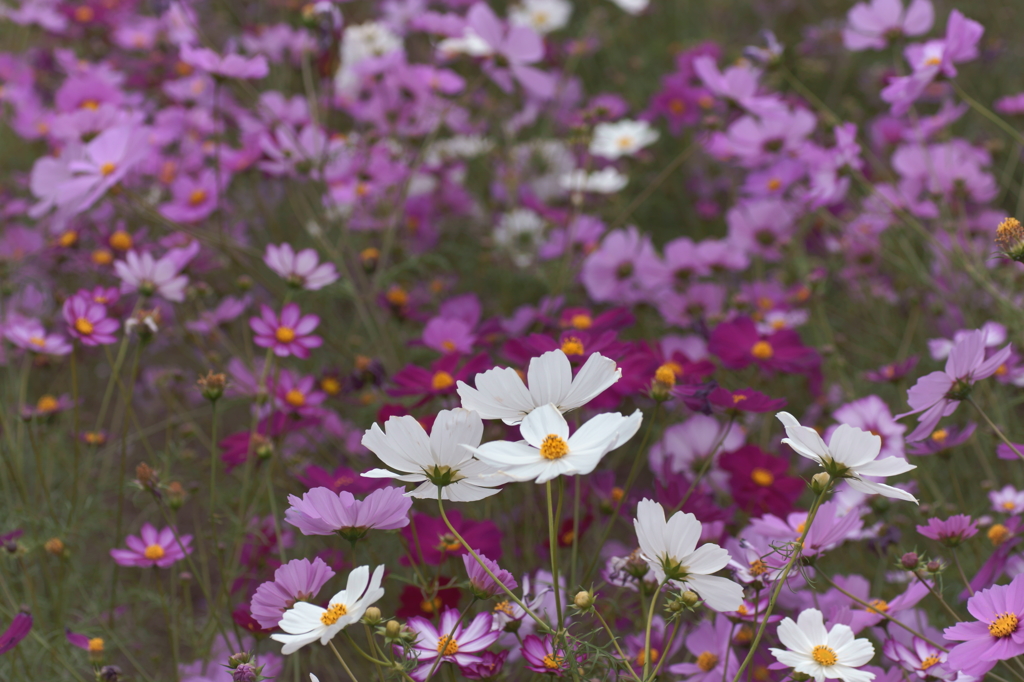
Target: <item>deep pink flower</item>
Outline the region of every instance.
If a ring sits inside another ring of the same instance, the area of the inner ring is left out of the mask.
[[[265,305],[261,306],[260,317],[250,317],[250,326],[256,334],[253,341],[258,346],[272,349],[277,356],[284,357],[292,355],[301,359],[309,358],[309,349],[316,348],[322,345],[322,338],[311,333],[319,325],[320,317],[311,314],[303,316],[297,304],[292,303],[284,306],[279,319],[272,309]]]
[[[992,376],[1012,353],[1010,344],[985,359],[985,333],[976,329],[958,341],[951,350],[944,370],[932,373],[920,378],[908,392],[908,402],[912,410],[896,416],[897,419],[914,414],[920,413],[918,427],[905,439],[909,442],[922,440],[932,434],[941,419],[952,414],[961,402],[969,396],[974,382]]]
[[[495,678],[499,675],[503,668],[504,663],[509,654],[509,650],[505,649],[497,653],[485,651],[480,654],[481,658],[479,662],[469,664],[460,668],[463,677],[472,680],[479,680]]]
[[[391,378],[394,387],[388,389],[389,395],[400,396],[423,395],[423,403],[436,396],[454,394],[459,381],[467,382],[478,373],[492,366],[492,362],[487,354],[481,353],[463,361],[463,356],[454,353],[445,355],[431,364],[429,369],[413,364],[408,365]]]
[[[306,416],[315,416],[322,413],[321,406],[327,398],[327,394],[317,388],[317,379],[312,376],[298,376],[287,370],[281,370],[278,376],[278,380],[274,388],[274,394],[277,401],[277,408],[284,412]]]
[[[730,619],[720,614],[715,614],[713,621],[705,620],[686,637],[686,647],[694,657],[694,661],[690,663],[680,663],[668,667],[668,673],[687,676],[687,680],[695,682],[711,682],[720,680],[723,676],[727,679],[733,679],[740,663],[732,649],[732,634],[734,626]]]
[[[13,619],[11,623],[8,627],[0,636],[0,655],[4,654],[10,651],[26,638],[31,630],[33,625],[33,618],[31,614],[23,611],[18,613]]]
[[[733,452],[721,454],[718,464],[721,469],[730,473],[729,486],[736,504],[753,516],[769,513],[780,516],[789,513],[805,488],[805,483],[799,478],[788,476],[789,464],[786,459],[769,454],[754,445],[747,445]]]
[[[732,391],[719,387],[710,392],[709,399],[711,405],[722,408],[728,413],[733,412],[741,413],[746,412],[756,413],[773,412],[785,407],[787,402],[785,398],[774,399],[764,394],[749,388],[740,389]]]
[[[504,593],[499,584],[494,581],[483,568],[477,560],[467,553],[463,555],[463,562],[469,578],[471,588],[476,596],[480,599],[487,599]],[[506,589],[513,590],[519,585],[510,572],[500,567],[497,562],[488,558],[483,554],[477,553],[481,560]]]
[[[407,624],[418,637],[412,652],[419,664],[409,675],[418,682],[426,680],[430,671],[434,666],[435,658],[442,657],[438,668],[445,663],[452,663],[460,667],[474,664],[483,661],[479,654],[501,637],[502,631],[492,631],[492,614],[486,611],[479,614],[466,626],[461,625],[459,612],[454,609],[447,609],[441,615],[439,623],[436,627],[428,620],[417,616],[408,619]]]
[[[290,608],[298,601],[309,601],[315,598],[321,587],[336,574],[322,559],[316,556],[311,563],[307,558],[293,560],[275,570],[274,580],[263,583],[256,591],[251,601],[251,614],[263,629],[271,629],[277,626],[284,612]]]
[[[125,539],[129,549],[111,549],[110,554],[118,565],[144,568],[151,567],[167,568],[192,553],[192,535],[179,535],[176,540],[174,528],[166,527],[158,532],[151,524],[147,523],[141,527],[140,537],[130,535]]]
[[[565,650],[554,648],[553,638],[548,634],[542,638],[535,635],[528,635],[523,640],[520,652],[526,664],[527,669],[535,673],[548,674],[557,677],[562,677],[570,672],[570,664],[567,659]],[[581,655],[578,660],[582,659]]]
[[[175,222],[188,224],[199,222],[211,215],[218,208],[218,190],[215,172],[211,169],[205,169],[195,176],[181,174],[171,184],[172,200],[161,205],[158,210],[165,217]],[[221,182],[225,186],[229,181],[222,177]]]
[[[415,560],[430,565],[441,565],[447,557],[467,554],[466,548],[451,533],[443,519],[422,514],[414,514],[411,523],[402,530],[403,535],[413,549]],[[502,555],[501,532],[493,522],[488,520],[478,521],[464,520],[460,512],[456,511],[445,512],[449,520],[459,533],[477,553],[500,559]],[[406,556],[401,558],[402,563],[408,565],[409,560]]]
[[[48,334],[40,322],[34,319],[20,319],[9,322],[3,332],[4,336],[14,345],[25,350],[35,353],[51,355],[68,355],[73,348],[64,337],[58,334]]]
[[[949,650],[947,662],[949,668],[977,678],[981,677],[999,661],[1016,657],[1024,653],[1024,625],[1020,622],[1024,617],[1024,573],[1014,578],[1010,585],[996,585],[978,592],[968,600],[967,609],[977,620],[972,622],[961,622],[944,630],[945,640],[964,642]]]
[[[820,357],[815,350],[804,345],[796,331],[787,329],[767,335],[759,334],[754,321],[745,316],[718,325],[710,335],[708,346],[709,352],[719,357],[728,369],[742,369],[753,363],[765,369],[794,373],[814,374],[820,368]]]
[[[83,345],[90,346],[113,344],[117,339],[114,335],[120,327],[119,321],[107,317],[107,308],[103,304],[94,303],[89,292],[83,290],[65,301],[62,311],[70,335],[78,339]]]
[[[977,533],[977,522],[967,515],[959,514],[943,520],[935,517],[929,518],[926,525],[920,525],[916,526],[917,531],[923,536],[940,542],[947,547],[956,547]]]
[[[389,530],[403,528],[409,524],[408,513],[412,505],[412,499],[405,496],[402,488],[392,487],[380,489],[370,493],[362,500],[358,500],[349,492],[334,493],[331,489],[321,487],[310,490],[300,498],[290,494],[288,499],[291,506],[285,512],[285,521],[298,528],[305,535],[330,535],[336,533],[353,542],[362,538],[369,529]]]
[[[308,465],[302,473],[296,476],[297,481],[308,488],[325,487],[336,493],[346,490],[354,494],[366,494],[382,488],[390,487],[388,480],[363,477],[358,473],[348,467],[340,466],[329,472],[317,465]]]
[[[261,55],[248,59],[237,54],[228,54],[223,57],[212,50],[205,48],[195,48],[188,44],[181,45],[180,59],[185,63],[198,69],[212,74],[229,78],[252,79],[261,79],[269,73],[269,68],[266,58]]]
[[[864,376],[867,380],[879,383],[895,383],[899,381],[915,368],[918,362],[918,357],[915,355],[907,358],[905,360],[884,365],[876,369],[865,372]]]

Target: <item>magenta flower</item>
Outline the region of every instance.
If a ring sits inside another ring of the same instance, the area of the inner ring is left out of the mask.
[[[1019,491],[1011,485],[1007,485],[998,491],[990,491],[989,497],[993,510],[999,513],[1014,515],[1024,512],[1024,491]]]
[[[450,531],[442,519],[422,514],[415,514],[413,522],[401,532],[411,547],[415,547],[417,560],[429,565],[441,565],[451,556],[467,554],[466,548]],[[490,520],[475,521],[463,518],[459,511],[451,511],[446,514],[452,525],[462,537],[477,553],[498,558],[502,556],[501,538],[502,534],[498,527]],[[403,556],[402,563],[408,565],[408,560]]]
[[[261,306],[260,316],[250,318],[250,325],[255,334],[254,343],[258,346],[272,349],[277,356],[284,357],[292,355],[301,359],[309,358],[309,349],[316,348],[322,345],[321,337],[310,334],[318,326],[320,318],[313,314],[302,316],[297,304],[292,303],[284,306],[279,319],[272,309],[265,305]]]
[[[502,670],[505,661],[509,654],[509,650],[503,650],[497,653],[486,651],[482,652],[480,661],[461,667],[460,670],[464,678],[472,680],[479,680],[497,677]]]
[[[94,303],[89,292],[83,290],[65,301],[62,311],[70,335],[77,339],[84,345],[89,346],[106,345],[116,342],[115,334],[120,326],[119,322],[108,317],[106,307],[98,303]]]
[[[773,412],[785,407],[787,401],[783,398],[774,399],[753,389],[747,388],[731,391],[717,386],[709,395],[710,404],[723,409],[728,413],[734,412],[738,413],[747,412],[756,413]]]
[[[415,615],[407,621],[408,626],[418,635],[413,651],[420,665],[408,674],[418,682],[425,681],[437,657],[441,657],[438,668],[445,663],[452,663],[462,668],[482,661],[480,653],[500,638],[502,631],[492,631],[492,614],[486,611],[479,614],[465,627],[459,621],[459,612],[455,609],[447,609],[441,614],[439,623],[436,628],[429,620]]]
[[[528,635],[523,640],[520,652],[526,664],[527,669],[536,673],[552,675],[556,677],[562,677],[570,672],[569,664],[564,651],[560,649],[555,649],[552,637],[548,635],[542,638],[535,635]]]
[[[130,535],[125,539],[129,549],[110,549],[110,556],[121,566],[166,568],[192,553],[192,535],[181,535],[176,539],[173,527],[166,527],[158,532],[151,524],[147,523],[142,526],[139,537]]]
[[[251,601],[251,614],[263,629],[271,629],[276,628],[284,613],[299,601],[307,602],[313,599],[326,582],[336,574],[321,558],[317,557],[311,562],[307,559],[295,559],[280,567],[275,571],[274,580],[265,582],[258,587]]]
[[[463,319],[442,317],[434,317],[428,321],[423,330],[422,337],[423,344],[429,348],[444,353],[468,353],[472,351],[477,336],[473,333],[473,327]]]
[[[462,558],[468,575],[472,592],[480,599],[488,599],[504,592],[495,580],[490,577],[480,564],[470,554],[464,554]],[[500,567],[497,562],[487,558],[485,555],[478,553],[478,556],[499,581],[509,590],[513,590],[519,585],[510,572]]]
[[[779,515],[786,514],[792,510],[795,503],[807,485],[799,478],[788,476],[789,464],[787,459],[769,454],[754,445],[745,445],[737,450],[720,456],[719,467],[730,474],[729,485],[733,498],[742,509],[752,515],[768,513]]]
[[[170,220],[186,224],[199,222],[213,213],[218,208],[218,198],[217,183],[215,172],[211,169],[207,169],[195,176],[179,175],[171,185],[172,201],[162,204],[159,208],[160,213]],[[226,179],[222,179],[222,184],[227,184]]]
[[[391,530],[406,527],[409,523],[408,513],[412,505],[412,500],[404,495],[403,489],[395,487],[379,489],[369,494],[362,500],[358,500],[348,491],[337,493],[323,487],[310,490],[300,498],[290,494],[288,499],[291,506],[285,513],[285,520],[306,535],[328,535],[336,533],[353,542],[363,537],[369,529]]]
[[[876,50],[884,49],[890,39],[901,35],[914,36],[925,34],[930,30],[934,21],[934,9],[930,0],[911,0],[909,7],[903,8],[901,0],[871,0],[870,4],[861,2],[851,8],[847,16],[847,25],[843,32],[844,47],[852,51],[871,49]]]
[[[34,319],[20,319],[8,323],[3,332],[4,336],[14,345],[30,352],[49,355],[68,355],[73,348],[64,337],[58,334],[48,334],[40,322]]]
[[[978,532],[977,523],[969,515],[958,514],[944,520],[934,517],[928,519],[927,525],[920,525],[916,526],[917,531],[923,536],[940,542],[947,547],[956,547],[974,535]]]
[[[269,68],[266,58],[262,55],[249,59],[237,54],[229,54],[222,57],[212,50],[205,48],[195,48],[188,44],[181,45],[180,58],[182,62],[213,75],[229,78],[252,79],[261,79],[269,73]]]
[[[894,639],[889,639],[884,642],[882,651],[885,656],[898,663],[903,670],[913,673],[922,680],[941,680],[950,682],[958,677],[957,673],[947,670],[944,664],[947,658],[947,652],[914,636],[909,644],[902,643]]]
[[[121,293],[128,293],[136,291],[145,298],[157,295],[171,302],[182,302],[185,297],[185,289],[189,280],[187,276],[180,274],[181,268],[170,252],[159,259],[155,259],[150,252],[139,253],[132,249],[126,255],[124,261],[118,261],[114,263],[115,272],[121,280]]]
[[[927,456],[948,450],[965,442],[972,436],[976,428],[976,423],[970,422],[963,427],[950,426],[937,429],[923,440],[908,444],[906,450],[907,454],[918,456]],[[1012,459],[1018,459],[1011,451]]]
[[[722,678],[733,679],[740,663],[731,648],[733,624],[726,616],[716,614],[713,622],[706,620],[686,637],[686,647],[694,657],[693,662],[676,664],[668,668],[669,673],[686,675],[688,680],[695,682],[711,682]]]
[[[904,360],[884,365],[875,370],[865,372],[864,376],[867,380],[878,383],[896,383],[908,374],[918,363],[918,356],[911,356]]]
[[[1024,616],[1024,573],[1014,578],[1010,585],[997,585],[978,592],[968,600],[967,609],[978,621],[958,623],[944,630],[945,640],[964,642],[949,650],[947,664],[950,669],[979,678],[991,669],[999,661],[1016,657],[1024,653],[1024,629],[1019,622]]]
[[[320,264],[317,252],[312,249],[305,249],[296,253],[290,244],[285,243],[278,246],[271,244],[267,245],[264,257],[264,263],[280,276],[288,281],[289,285],[298,288],[308,290],[318,290],[338,280],[339,276],[333,263],[326,263]]]
[[[718,325],[711,334],[708,344],[708,351],[721,359],[724,366],[731,369],[742,369],[753,363],[767,370],[776,370],[791,373],[802,373],[813,374],[820,367],[820,358],[814,349],[804,346],[797,332],[789,329],[781,330],[769,335],[763,335],[758,332],[755,323],[750,318],[742,317]]]
[[[4,654],[10,651],[26,638],[31,630],[33,625],[33,618],[30,613],[24,612],[19,612],[13,619],[11,623],[8,627],[0,636],[0,655]]]
[[[1010,344],[985,359],[985,333],[976,329],[959,340],[950,352],[944,371],[937,371],[920,378],[908,392],[908,402],[912,410],[897,416],[897,419],[921,412],[918,427],[905,439],[910,442],[922,440],[932,434],[941,419],[952,414],[961,402],[969,396],[974,382],[992,376],[1012,353]]]
[[[314,416],[322,413],[320,407],[327,398],[327,394],[317,389],[316,377],[310,376],[297,377],[289,371],[283,369],[279,375],[277,383],[274,387],[274,392],[278,402],[278,407],[283,411],[304,416]]]

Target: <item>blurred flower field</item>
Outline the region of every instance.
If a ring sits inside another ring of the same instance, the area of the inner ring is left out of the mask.
[[[1024,6],[998,0],[716,0],[390,0],[233,2],[229,0],[0,0],[0,681],[107,682],[634,681],[1024,682],[1024,397],[1024,80],[1019,69]]]

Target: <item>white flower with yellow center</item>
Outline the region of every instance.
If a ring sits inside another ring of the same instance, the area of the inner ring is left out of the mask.
[[[298,601],[284,614],[278,626],[288,634],[275,634],[270,638],[283,644],[282,654],[288,655],[319,639],[322,645],[326,645],[336,634],[346,627],[359,621],[368,607],[385,595],[381,584],[384,568],[382,564],[376,568],[371,578],[368,566],[357,567],[349,575],[346,589],[339,592],[332,597],[326,609],[308,602]]]
[[[700,596],[710,608],[722,612],[735,612],[743,603],[743,587],[731,580],[712,575],[726,567],[731,560],[730,552],[712,542],[696,547],[702,533],[702,525],[693,514],[677,512],[667,521],[661,504],[645,498],[638,505],[634,526],[641,552],[659,582],[669,581],[682,589],[692,590]]]
[[[600,123],[595,126],[589,152],[595,156],[611,159],[617,159],[623,156],[630,156],[653,143],[659,138],[659,132],[651,127],[646,121],[637,121],[625,119],[614,123]]]
[[[600,414],[589,420],[570,436],[568,424],[556,406],[549,404],[533,410],[520,424],[520,432],[525,440],[517,442],[497,441],[486,443],[477,448],[469,448],[478,459],[514,480],[544,483],[561,475],[586,475],[593,471],[604,455],[628,441],[638,430],[642,420],[642,412],[638,410],[628,417],[617,413]]]
[[[597,353],[591,354],[574,378],[568,357],[562,349],[556,349],[531,359],[527,374],[529,389],[517,371],[510,368],[495,368],[476,375],[473,388],[460,381],[456,387],[464,408],[478,412],[483,419],[501,419],[508,425],[518,424],[529,414],[541,406],[552,404],[562,413],[581,407],[607,389],[621,378],[621,372],[614,361]]]
[[[508,16],[510,23],[530,27],[540,34],[547,34],[565,27],[568,23],[573,9],[572,3],[567,0],[523,0],[509,8]]]
[[[787,617],[778,624],[777,635],[786,649],[770,648],[771,652],[780,663],[793,668],[795,672],[810,676],[819,682],[829,679],[840,679],[846,682],[869,682],[875,678],[873,673],[856,669],[870,662],[874,655],[874,647],[868,639],[855,639],[850,626],[835,623],[830,631],[826,630],[821,612],[816,609],[805,609],[799,616],[796,622]]]
[[[391,478],[404,482],[422,484],[405,495],[417,498],[437,500],[439,488],[442,499],[460,502],[479,500],[499,492],[496,487],[508,481],[488,465],[473,458],[472,453],[462,446],[479,447],[483,432],[483,425],[478,413],[460,408],[438,412],[429,436],[422,425],[411,415],[391,417],[385,424],[385,431],[375,424],[363,435],[362,444],[379,458],[386,466],[403,473],[399,475],[387,469],[376,469],[362,473],[365,478]]]

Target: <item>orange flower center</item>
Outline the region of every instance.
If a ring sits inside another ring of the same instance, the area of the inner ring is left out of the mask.
[[[196,206],[202,203],[206,200],[207,194],[206,190],[200,189],[194,189],[190,194],[188,199],[188,203],[192,206]]]
[[[47,413],[55,411],[59,406],[58,400],[51,395],[46,394],[39,398],[36,405],[37,412]]]
[[[773,357],[774,351],[770,343],[766,341],[759,341],[751,347],[751,352],[754,357],[763,360]]]
[[[451,387],[455,382],[454,377],[449,373],[442,370],[435,373],[432,378],[431,383],[433,390],[437,391],[444,390]]]
[[[96,637],[98,638],[92,638],[88,640],[87,647],[89,652],[95,653],[104,652],[104,639]]]
[[[556,434],[549,434],[543,441],[539,449],[542,457],[548,460],[553,460],[560,459],[569,453],[569,448],[567,442]]]
[[[114,173],[117,167],[115,163],[109,162],[104,162],[99,168],[101,175],[105,177],[110,175]]]
[[[111,235],[108,241],[109,245],[113,248],[120,251],[127,251],[132,247],[133,243],[132,237],[127,233],[123,231],[117,231]]]
[[[581,313],[579,313],[572,316],[570,320],[570,326],[576,329],[583,330],[591,328],[592,324],[592,319],[590,315]]]
[[[343,604],[330,604],[328,609],[322,614],[320,619],[323,624],[329,626],[333,625],[343,616],[347,614],[347,607]]]
[[[90,321],[84,318],[77,318],[74,324],[75,330],[84,335],[89,335],[93,333],[94,327]]]
[[[162,559],[165,555],[165,550],[160,544],[152,544],[147,546],[144,552],[144,556],[147,560],[156,561]]]
[[[994,621],[989,624],[988,628],[990,633],[993,637],[1000,638],[1008,637],[1016,632],[1018,628],[1018,619],[1016,615],[1011,613],[1002,613]]]
[[[763,487],[770,487],[774,482],[774,476],[770,470],[758,467],[752,470],[751,475],[752,481],[757,485]]]
[[[565,355],[584,355],[584,346],[581,340],[577,337],[569,336],[562,342],[561,349]]]
[[[564,657],[550,653],[545,655],[542,660],[544,667],[551,670],[555,670],[561,667],[564,661]]]
[[[438,642],[437,651],[443,656],[453,656],[458,652],[459,648],[457,641],[450,635],[441,635]]]
[[[285,396],[285,402],[294,407],[301,407],[306,403],[305,395],[297,389],[290,389]]]
[[[654,377],[656,382],[670,386],[674,386],[676,381],[676,376],[672,367],[667,364],[663,364],[657,368]]]
[[[275,338],[282,343],[291,343],[297,337],[294,329],[287,327],[278,327],[275,333]]]
[[[811,654],[814,661],[823,666],[832,666],[836,664],[838,660],[836,652],[832,649],[824,645],[818,645],[813,648]]]
[[[719,661],[719,657],[715,654],[709,651],[703,651],[698,657],[696,662],[698,666],[702,671],[707,672],[713,670]]]

